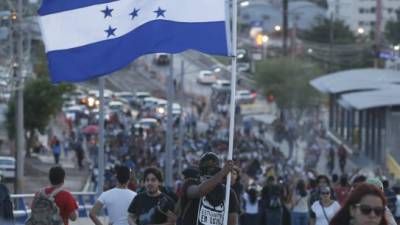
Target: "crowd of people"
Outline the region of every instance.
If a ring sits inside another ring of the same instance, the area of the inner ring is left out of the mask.
[[[217,154],[209,152],[202,155],[197,167],[191,167],[184,170],[182,183],[173,188],[164,186],[163,174],[159,168],[153,167],[147,167],[144,171],[141,184],[132,190],[129,184],[133,174],[129,167],[121,165],[115,168],[116,185],[100,195],[90,211],[90,218],[94,224],[133,225],[166,224],[164,225],[208,224],[223,225],[225,210],[228,210],[227,224],[232,225],[364,225],[395,225],[400,219],[400,187],[394,185],[391,189],[387,180],[382,181],[377,178],[368,178],[362,175],[351,177],[343,174],[338,181],[336,176],[330,177],[323,175],[319,175],[314,179],[304,180],[300,177],[292,177],[291,181],[285,181],[280,177],[268,176],[264,186],[260,187],[253,185],[245,186],[241,178],[240,169],[236,166],[234,161],[226,161],[223,165]],[[70,221],[76,220],[78,206],[75,199],[63,186],[66,178],[66,173],[61,167],[55,166],[49,170],[49,185],[37,192],[31,206],[32,212],[26,224],[30,225],[37,224],[47,225],[60,224],[68,225]],[[232,179],[229,206],[225,207],[225,179],[228,173],[232,173]],[[3,220],[1,224],[13,224],[12,215],[0,214]],[[103,208],[107,209],[107,224],[98,214]]]
[[[90,163],[93,175],[94,190],[100,189],[104,191],[98,198],[90,211],[90,218],[95,225],[105,224],[99,214],[103,208],[107,209],[107,224],[120,225],[147,225],[151,224],[178,225],[222,225],[225,218],[229,225],[366,225],[393,225],[400,220],[400,187],[396,184],[391,187],[387,179],[368,178],[356,171],[349,172],[346,168],[347,153],[343,146],[335,147],[324,139],[321,129],[308,129],[307,135],[296,135],[295,128],[279,121],[270,128],[247,119],[236,121],[242,124],[235,132],[234,150],[235,154],[233,160],[223,161],[228,149],[228,124],[226,114],[219,112],[208,115],[205,129],[198,129],[197,122],[201,115],[197,107],[192,107],[184,118],[184,142],[179,144],[178,134],[174,135],[173,155],[179,155],[178,146],[182,144],[182,155],[173,159],[173,167],[177,172],[180,163],[184,169],[182,173],[175,172],[173,186],[166,186],[162,171],[166,158],[164,145],[165,141],[165,129],[163,124],[147,127],[136,126],[127,122],[129,114],[115,114],[105,123],[106,145],[106,160],[105,183],[103,187],[98,187],[97,166],[98,142],[95,135],[86,134],[74,129],[63,142],[54,137],[50,143],[56,164],[60,164],[61,144],[76,152],[79,167],[83,167],[84,156]],[[27,224],[67,224],[77,218],[77,206],[73,196],[63,186],[66,175],[64,170],[58,165],[49,170],[50,185],[38,191],[31,206],[32,212]],[[293,159],[292,150],[287,155],[276,146],[266,141],[265,135],[269,129],[278,142],[290,139],[295,143],[295,138],[302,138],[307,142],[304,163],[300,164]],[[226,175],[232,174],[229,206],[225,206]],[[317,171],[316,166],[324,150],[328,158],[325,171]],[[49,198],[47,210],[57,208],[58,210],[44,213],[41,207]],[[335,174],[336,160],[340,166],[339,174]],[[4,219],[11,224],[14,219],[0,215]],[[83,148],[83,142],[87,142],[87,153]],[[138,120],[146,114],[139,111]],[[179,119],[173,125],[178,128]],[[226,209],[228,217],[224,218]]]

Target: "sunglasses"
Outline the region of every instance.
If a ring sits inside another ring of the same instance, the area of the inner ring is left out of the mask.
[[[323,195],[330,195],[330,192],[320,192],[322,196]]]
[[[358,207],[363,215],[367,215],[371,214],[372,210],[376,216],[381,216],[385,211],[385,207],[372,207],[367,205],[357,204],[354,206]]]

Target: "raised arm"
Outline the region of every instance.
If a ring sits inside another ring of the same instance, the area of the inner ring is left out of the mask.
[[[228,160],[225,164],[223,168],[216,174],[214,176],[198,185],[193,185],[188,188],[186,192],[188,198],[198,198],[204,196],[211,191],[216,187],[218,183],[220,183],[227,174],[233,169],[233,165],[234,165],[232,160]]]

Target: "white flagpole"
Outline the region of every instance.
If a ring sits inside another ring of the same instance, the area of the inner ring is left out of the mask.
[[[231,0],[232,8],[232,21],[231,44],[232,48],[231,48],[233,56],[231,62],[231,83],[230,106],[230,112],[229,135],[229,148],[227,160],[232,160],[235,129],[235,108],[236,104],[235,97],[236,90],[237,70],[237,57],[236,59],[237,51],[237,0]],[[231,185],[231,173],[229,173],[227,177],[226,185],[224,218],[224,225],[228,225],[228,219],[229,201]]]
[[[105,119],[104,112],[104,95],[105,81],[105,77],[100,77],[99,80],[99,104],[100,102],[99,109],[99,141],[98,162],[98,177],[97,196],[98,196],[102,193],[104,184],[104,171],[105,165],[104,148],[104,117]]]

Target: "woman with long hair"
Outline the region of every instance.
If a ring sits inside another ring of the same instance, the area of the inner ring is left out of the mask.
[[[243,219],[241,225],[258,225],[259,223],[259,202],[260,198],[259,198],[257,190],[253,187],[251,187],[248,191],[244,193],[243,200],[244,210]]]
[[[294,190],[291,208],[291,224],[294,225],[307,225],[308,223],[308,215],[309,211],[308,204],[308,199],[309,197],[304,180],[299,180],[296,185],[295,192]]]
[[[386,200],[384,194],[380,189],[373,185],[365,183],[359,183],[356,187],[350,194],[345,202],[343,206],[336,214],[332,219],[330,225],[388,225],[387,221],[384,215],[385,213]]]

